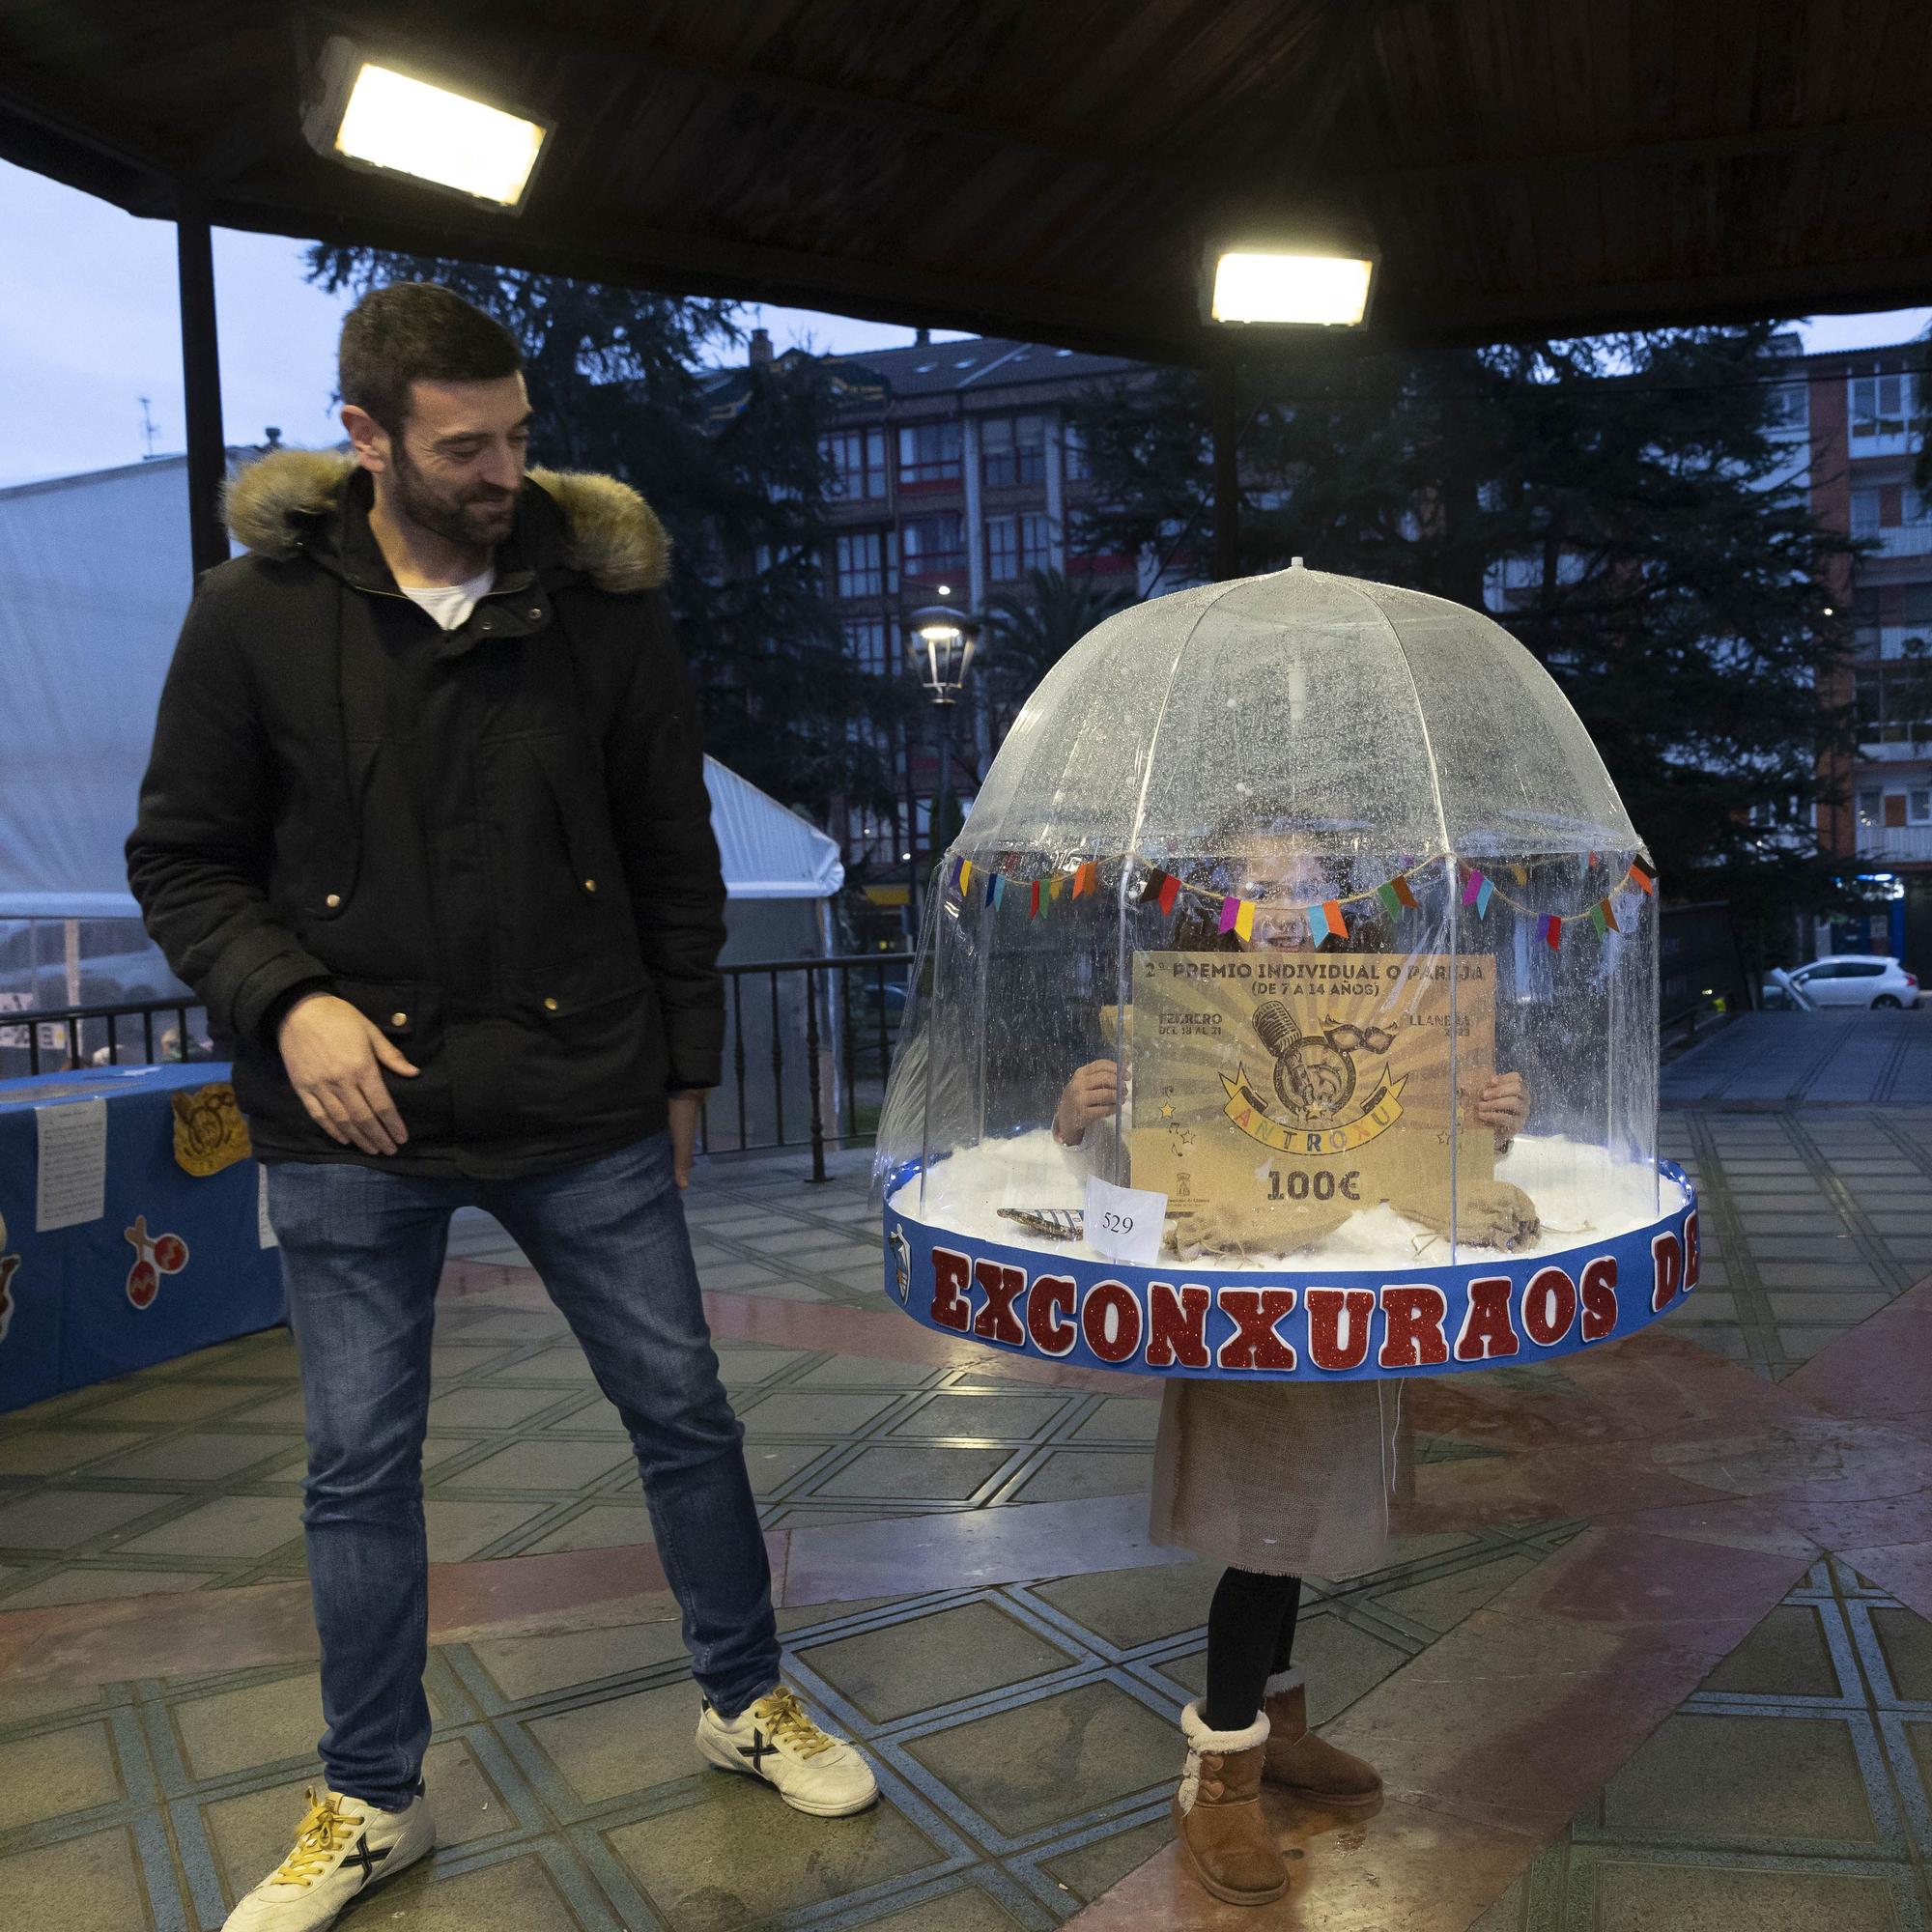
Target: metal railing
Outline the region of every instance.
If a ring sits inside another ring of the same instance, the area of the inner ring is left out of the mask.
[[[709,1094],[700,1129],[699,1151],[712,1154],[750,1152],[810,1145],[814,1181],[825,1180],[828,1146],[864,1145],[873,1137],[904,1004],[913,956],[909,952],[725,965],[726,1034],[723,1083]],[[752,1070],[769,1065],[769,1085],[759,1085]]]
[[[191,998],[113,1005],[21,1009],[0,1011],[0,1074],[38,1076],[47,1072],[82,1069],[95,1065],[141,1065],[215,1057],[209,1039],[205,1009]],[[190,1015],[196,1016],[200,1024],[190,1027]],[[157,1041],[156,1021],[164,1028]]]
[[[829,1148],[867,1143],[874,1132],[904,1005],[912,954],[894,952],[724,965],[726,1025],[723,1082],[708,1096],[700,1130],[701,1152],[733,1154],[810,1147],[813,1180],[826,1179]],[[0,1011],[0,1076],[223,1057],[208,1036],[206,1009],[191,1000]]]

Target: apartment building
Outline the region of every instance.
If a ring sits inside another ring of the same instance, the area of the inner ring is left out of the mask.
[[[1847,584],[1856,634],[1853,660],[1835,696],[1854,702],[1859,726],[1856,754],[1829,773],[1838,800],[1820,809],[1820,842],[1889,893],[1880,910],[1819,934],[1821,950],[1880,952],[1898,956],[1920,975],[1932,971],[1932,656],[1918,657],[1932,648],[1932,506],[1916,486],[1918,397],[1932,356],[1932,343],[1909,342],[1888,348],[1804,357],[1803,378],[1778,393],[1787,428],[1804,433],[1813,511],[1824,525],[1874,542],[1877,550],[1855,560]]]
[[[824,358],[836,404],[827,449],[836,475],[823,567],[853,659],[879,677],[907,678],[906,619],[918,608],[939,602],[979,612],[997,592],[1027,596],[1031,572],[1050,569],[1110,588],[1136,589],[1138,561],[1131,556],[1089,554],[1078,543],[1077,514],[1092,497],[1092,478],[1071,411],[1092,388],[1130,377],[1143,366],[1126,360],[987,337],[934,343],[922,331],[909,347]],[[938,767],[924,715],[911,742],[884,748],[900,779],[903,803],[887,818],[850,809],[830,827],[875,907],[894,916],[906,905],[910,878],[929,866]],[[983,682],[974,683],[955,718],[949,793],[969,804],[993,749]],[[751,360],[769,361],[773,346],[762,328],[752,337]]]

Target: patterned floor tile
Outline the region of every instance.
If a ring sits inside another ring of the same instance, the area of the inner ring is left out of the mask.
[[[139,1553],[178,1557],[258,1558],[302,1535],[299,1497],[227,1495],[205,1502],[155,1529],[117,1545],[117,1548]]]
[[[199,1588],[211,1581],[208,1573],[166,1569],[139,1570],[104,1566],[64,1568],[39,1580],[0,1596],[0,1608],[12,1610],[169,1593]]]
[[[686,1656],[680,1628],[674,1621],[484,1642],[469,1646],[469,1653],[484,1669],[505,1703],[518,1703],[583,1684],[628,1675],[655,1664],[679,1662]]]
[[[63,1932],[135,1932],[154,1923],[133,1837],[125,1827],[118,1827],[0,1858],[0,1889],[7,1899],[7,1920],[18,1927]]]
[[[1088,1814],[1100,1806],[1166,1782],[1177,1775],[1181,1751],[1179,1726],[1108,1682],[1084,1685],[916,1738],[904,1748],[997,1831],[1014,1836]]]
[[[978,1603],[810,1646],[799,1653],[814,1674],[822,1678],[874,1723],[883,1723],[1065,1668],[1078,1659],[1034,1633],[990,1603]]]
[[[529,1720],[525,1727],[585,1807],[694,1774],[692,1737],[698,1711],[689,1682],[605,1698],[557,1715]]]
[[[854,1462],[816,1486],[815,1492],[830,1495],[965,1501],[1008,1461],[1009,1451],[998,1449],[894,1446],[867,1449]]]
[[[550,1492],[568,1496],[632,1463],[630,1451],[610,1443],[560,1439],[522,1439],[440,1481],[439,1493],[479,1490]]]
[[[0,1476],[61,1476],[140,1443],[145,1439],[139,1432],[71,1427],[24,1430],[0,1437]]]
[[[1165,1566],[1094,1573],[1033,1585],[1027,1594],[1052,1606],[1107,1644],[1124,1650],[1203,1628],[1222,1566],[1197,1561]]]
[[[931,1399],[892,1426],[893,1435],[911,1437],[951,1437],[1022,1441],[1036,1438],[1070,1406],[1067,1397],[1052,1394],[1034,1396],[948,1393]]]
[[[312,1671],[261,1679],[225,1690],[177,1696],[168,1707],[189,1776],[206,1780],[246,1769],[312,1756],[323,1726],[319,1676]]]
[[[639,1499],[630,1501],[592,1504],[578,1510],[562,1522],[525,1545],[519,1545],[517,1553],[618,1548],[654,1543],[655,1533],[649,1517]]]
[[[67,1489],[47,1490],[0,1506],[0,1548],[51,1551],[69,1549],[113,1532],[124,1525],[181,1502],[180,1495],[133,1494],[110,1492]]]
[[[817,1822],[790,1810],[752,1782],[713,1773],[697,1803],[607,1832],[606,1838],[669,1932],[719,1932],[719,1928],[753,1925],[938,1866],[944,1861],[940,1849],[890,1800],[854,1818]]]
[[[1599,1866],[1589,1889],[1597,1916],[1574,1921],[1613,1932],[1903,1932],[1894,1909],[1893,1888],[1884,1878],[1842,1873],[1770,1872],[1744,1867],[1619,1862]],[[1571,1915],[1585,1909],[1580,1898]]]
[[[1618,1839],[1728,1845],[1792,1839],[1875,1844],[1878,1838],[1851,1728],[1841,1717],[1679,1714],[1668,1720],[1606,1786],[1603,1807],[1605,1830]]]

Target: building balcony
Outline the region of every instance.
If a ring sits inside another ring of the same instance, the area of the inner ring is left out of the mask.
[[[1875,532],[1879,542],[1878,555],[1882,557],[1915,557],[1932,554],[1932,519],[1917,522],[1882,526]]]
[[[1858,835],[1857,855],[1860,863],[1932,863],[1932,825],[1919,826],[1861,828]]]

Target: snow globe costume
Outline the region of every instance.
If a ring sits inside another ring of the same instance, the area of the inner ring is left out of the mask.
[[[1376,1774],[1313,1737],[1288,1652],[1300,1576],[1357,1576],[1379,1562],[1402,1463],[1401,1381],[1596,1349],[1664,1312],[1697,1282],[1696,1199],[1681,1172],[1656,1158],[1658,910],[1652,867],[1587,733],[1548,674],[1492,620],[1444,600],[1296,567],[1142,604],[1100,624],[1047,675],[1013,726],[929,895],[913,992],[881,1119],[876,1168],[891,1293],[915,1320],[995,1350],[1166,1378],[1152,1503],[1153,1535],[1229,1566],[1210,1616],[1208,1698],[1187,1713],[1188,1759],[1176,1818],[1198,1875],[1220,1897],[1259,1903],[1287,1886],[1253,1796],[1264,1775],[1328,1804],[1374,1804]]]

